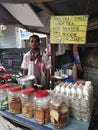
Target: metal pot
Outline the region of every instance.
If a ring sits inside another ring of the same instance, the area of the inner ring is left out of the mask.
[[[25,76],[18,78],[17,79],[18,84],[22,86],[22,88],[34,87],[33,86],[35,80],[35,76],[33,75],[28,75],[30,76]]]

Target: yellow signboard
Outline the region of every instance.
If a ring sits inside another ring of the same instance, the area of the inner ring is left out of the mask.
[[[50,43],[54,43],[55,44],[59,43],[74,44],[85,44],[86,42],[86,35],[87,27],[88,19],[88,15],[79,15],[75,16],[52,16],[50,22]]]

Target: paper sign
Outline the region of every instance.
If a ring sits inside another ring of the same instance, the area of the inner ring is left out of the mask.
[[[76,16],[52,16],[50,22],[50,43],[59,44],[59,43],[72,44],[85,44],[86,42],[86,35],[87,27],[88,19],[88,15],[78,15]]]

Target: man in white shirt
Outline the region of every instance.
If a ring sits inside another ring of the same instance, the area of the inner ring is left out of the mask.
[[[42,56],[40,52],[40,47],[39,49],[40,45],[40,38],[36,35],[32,35],[31,37],[30,35],[29,41],[30,49],[31,47],[30,51],[29,51],[24,55],[23,60],[21,67],[23,70],[23,75],[34,75],[36,80],[36,83],[41,84],[42,84],[41,78],[42,80],[43,76],[42,78],[42,72],[44,72],[44,76],[45,78],[46,71],[46,66],[42,61]],[[44,79],[43,83],[44,82],[45,82],[46,79]]]

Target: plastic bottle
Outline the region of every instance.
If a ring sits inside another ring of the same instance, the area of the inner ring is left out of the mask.
[[[81,102],[83,99],[83,85],[80,83],[77,88],[76,90],[77,92],[77,98],[75,108],[75,118],[78,120],[82,119],[81,118]]]
[[[65,82],[61,82],[55,86],[54,91],[56,93],[60,93],[61,91],[61,87],[64,83]]]
[[[77,90],[76,92],[77,88],[77,84],[76,83],[72,86],[71,90],[72,100],[72,116],[75,117],[75,109],[77,98]]]
[[[68,84],[65,89],[66,97],[66,99],[69,105],[69,111],[71,116],[72,114],[72,98],[71,89],[73,85],[74,81],[73,78],[68,78],[64,81],[67,83],[68,83]]]
[[[82,120],[87,121],[89,121],[91,117],[93,102],[93,96],[92,91],[93,93],[93,88],[91,82],[92,81],[86,81],[83,89],[83,97],[84,97],[82,101],[82,105],[81,108],[82,106],[81,112],[82,110],[81,114],[82,112]]]

